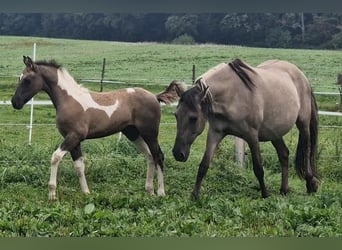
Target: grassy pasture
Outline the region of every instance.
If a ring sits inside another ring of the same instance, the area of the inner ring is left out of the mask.
[[[171,151],[176,131],[173,115],[175,107],[163,107],[162,123],[160,127],[160,143],[165,155],[165,181],[167,196],[163,198],[151,197],[144,193],[146,161],[125,138],[119,141],[117,134],[111,137],[86,141],[82,144],[86,163],[86,175],[92,194],[83,196],[70,157],[66,156],[59,169],[58,184],[59,202],[49,203],[47,199],[47,184],[49,176],[51,154],[62,140],[54,125],[55,111],[51,106],[35,106],[34,117],[33,144],[27,145],[29,113],[29,107],[25,106],[23,110],[17,111],[10,106],[0,106],[0,236],[341,236],[342,172],[341,166],[342,150],[342,128],[320,128],[319,147],[319,168],[323,178],[318,194],[306,195],[305,183],[296,176],[291,160],[289,184],[292,192],[286,197],[279,196],[280,171],[275,153],[270,143],[262,143],[266,182],[273,195],[267,199],[261,199],[256,178],[253,173],[248,150],[246,168],[239,167],[235,162],[233,144],[230,138],[224,140],[217,152],[203,184],[200,202],[194,202],[189,199],[204,148],[206,133],[202,134],[193,145],[189,161],[185,163],[175,162]],[[129,86],[142,86],[157,94],[173,79],[180,79],[191,85],[192,67],[195,63],[197,76],[218,63],[238,58],[244,59],[253,66],[265,60],[277,58],[293,62],[301,68],[317,91],[336,91],[336,78],[341,69],[342,53],[338,51],[265,49],[233,46],[200,45],[188,46],[146,43],[139,44],[18,37],[0,37],[0,100],[9,100],[14,92],[18,77],[23,69],[22,55],[32,55],[32,43],[37,42],[37,59],[54,59],[65,66],[76,79],[90,89],[99,89],[98,84],[82,81],[86,79],[100,79],[103,58],[107,59],[105,79],[121,82],[116,84],[105,84],[104,89],[108,90]],[[338,98],[317,96],[320,109],[336,111],[338,107]],[[294,129],[285,137],[293,160],[298,132]],[[342,126],[341,117],[320,117],[321,126]],[[46,94],[39,94],[37,99],[47,99]]]

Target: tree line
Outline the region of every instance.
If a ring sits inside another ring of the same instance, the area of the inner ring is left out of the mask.
[[[336,13],[216,13],[194,14],[141,13],[137,14],[101,13],[0,13],[0,35],[34,36],[77,39],[137,42],[154,42],[187,44],[202,43],[208,43],[277,48],[320,48],[337,49],[342,48],[342,14]]]

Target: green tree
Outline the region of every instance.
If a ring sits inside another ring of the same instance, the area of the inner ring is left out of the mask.
[[[171,40],[181,35],[188,34],[188,35],[193,37],[197,36],[198,32],[197,28],[198,22],[198,16],[193,14],[187,14],[185,15],[172,15],[168,17],[165,23],[165,28],[169,35]]]

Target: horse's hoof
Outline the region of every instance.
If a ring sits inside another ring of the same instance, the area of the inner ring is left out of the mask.
[[[317,192],[318,188],[319,182],[317,178],[313,177],[312,179],[307,181],[306,184],[307,189],[307,193],[313,193]]]
[[[58,200],[56,196],[49,196],[49,202],[51,202],[52,203],[57,201]]]
[[[146,185],[145,190],[148,194],[152,196],[155,195],[153,187],[149,187],[147,186]]]
[[[164,190],[159,191],[158,189],[157,194],[157,195],[161,197],[165,197],[166,195]]]
[[[199,199],[199,194],[194,192],[192,192],[190,198],[192,201],[198,201]]]
[[[287,196],[287,195],[289,192],[289,188],[283,189],[282,187],[280,190],[280,194],[283,196]]]
[[[262,198],[267,198],[271,196],[271,193],[267,191],[266,191],[262,193]]]

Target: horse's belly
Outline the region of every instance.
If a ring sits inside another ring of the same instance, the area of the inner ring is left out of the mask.
[[[259,140],[262,141],[270,141],[275,140],[280,138],[290,131],[291,129],[294,125],[297,119],[297,114],[291,114],[293,115],[281,116],[279,115],[275,117],[270,120],[265,120],[260,128],[259,133]]]

